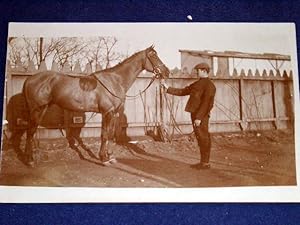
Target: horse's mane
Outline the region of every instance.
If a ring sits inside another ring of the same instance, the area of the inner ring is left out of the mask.
[[[111,72],[111,71],[116,69],[124,64],[125,64],[132,60],[133,56],[134,57],[138,54],[145,51],[148,52],[150,50],[154,49],[154,46],[153,45],[143,50],[137,52],[120,62],[116,65],[110,68],[108,68],[98,71],[96,71],[92,74],[96,74],[100,72],[102,73],[105,72]]]

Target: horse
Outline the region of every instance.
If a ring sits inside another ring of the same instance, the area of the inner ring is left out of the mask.
[[[48,71],[38,73],[26,79],[23,87],[23,91],[30,113],[30,119],[25,148],[28,166],[33,167],[34,163],[32,148],[32,138],[42,118],[50,104],[56,104],[65,109],[72,111],[102,113],[101,139],[101,143],[98,155],[102,165],[106,166],[117,162],[111,150],[109,151],[107,146],[114,135],[114,123],[118,110],[125,105],[126,93],[132,85],[140,73],[145,70],[154,74],[153,78],[168,78],[170,73],[168,67],[162,62],[153,46],[149,47],[134,54],[113,67],[92,73],[89,75],[80,77],[72,76],[58,72]]]
[[[80,136],[81,130],[85,123],[85,113],[79,112],[71,112],[63,109],[56,105],[52,105],[48,109],[42,121],[41,122],[40,126],[51,129],[64,129],[66,132],[66,138],[69,144],[69,147],[77,151],[79,146],[87,151],[89,150],[84,144]],[[8,129],[11,134],[10,137],[10,141],[15,151],[19,154],[19,158],[23,160],[23,154],[20,148],[21,139],[24,134],[28,128],[29,120],[29,112],[24,95],[21,92],[12,96],[9,100],[7,107],[7,113]],[[82,122],[75,125],[77,126],[70,126],[73,120],[74,115],[82,118]],[[75,145],[77,140],[78,146]]]

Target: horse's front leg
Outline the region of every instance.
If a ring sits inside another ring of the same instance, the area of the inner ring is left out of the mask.
[[[111,142],[114,136],[115,131],[114,126],[115,128],[114,118],[115,120],[115,114],[112,112],[110,112],[103,116],[102,122],[101,137],[101,144],[99,153],[99,157],[101,161],[102,161],[104,165],[109,165],[109,163],[114,163],[117,161],[116,160],[113,155],[113,151],[112,150],[108,148],[109,142]]]

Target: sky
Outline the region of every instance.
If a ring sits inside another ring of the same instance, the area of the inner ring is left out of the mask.
[[[190,22],[188,23],[10,23],[9,28],[9,36],[16,36],[35,37],[39,36],[52,37],[115,36],[119,42],[116,50],[119,50],[130,55],[146,48],[153,44],[163,62],[170,68],[176,67],[180,68],[180,56],[179,49],[223,51],[227,50],[254,53],[275,53],[296,56],[296,45],[294,24],[290,23],[198,23]]]

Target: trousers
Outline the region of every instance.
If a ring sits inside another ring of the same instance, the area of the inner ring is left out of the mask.
[[[209,163],[211,148],[211,137],[209,131],[209,115],[204,118],[201,122],[200,126],[195,126],[194,122],[195,120],[195,116],[192,112],[191,116],[192,124],[193,124],[193,128],[200,150],[200,162],[205,163]]]

